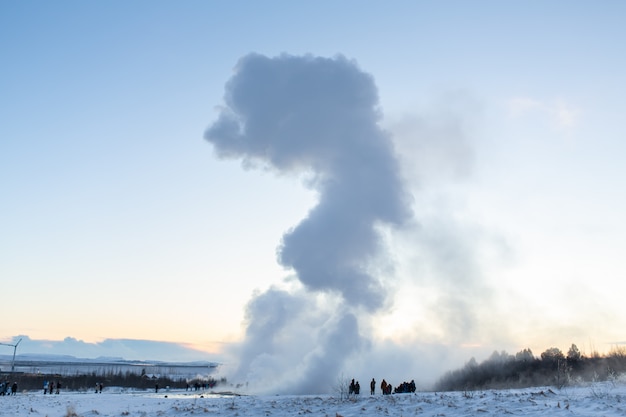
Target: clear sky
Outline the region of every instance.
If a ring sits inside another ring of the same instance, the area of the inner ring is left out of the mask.
[[[241,157],[223,159],[204,136],[224,107],[225,84],[235,75],[239,60],[252,52],[273,59],[283,54],[335,59],[339,54],[371,77],[378,93],[379,125],[391,138],[411,201],[411,221],[379,230],[385,237],[384,260],[373,277],[390,291],[386,305],[359,324],[375,349],[391,345],[414,351],[434,345],[463,358],[497,349],[513,353],[529,346],[536,355],[551,345],[565,350],[574,342],[583,352],[604,351],[625,340],[626,210],[626,127],[626,56],[622,51],[626,38],[626,3],[621,1],[477,2],[456,1],[177,2],[155,1],[2,1],[0,5],[0,271],[2,314],[0,340],[20,335],[47,340],[145,339],[179,343],[220,354],[244,339],[246,304],[273,286],[294,291],[293,270],[278,262],[277,252],[284,234],[296,227],[318,203],[319,193],[303,174],[243,166]]]

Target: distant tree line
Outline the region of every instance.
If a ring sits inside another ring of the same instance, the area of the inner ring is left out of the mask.
[[[207,378],[171,378],[167,376],[150,376],[143,372],[139,374],[129,371],[111,372],[102,373],[93,372],[89,374],[65,375],[18,373],[0,373],[0,381],[17,382],[19,391],[26,390],[36,390],[41,389],[43,394],[44,381],[61,382],[61,390],[80,391],[95,390],[96,384],[102,384],[105,388],[110,386],[125,388],[154,390],[157,384],[162,389],[169,387],[173,389],[185,389],[200,386],[213,387],[217,385],[226,383],[225,377],[218,380],[211,377]]]
[[[552,347],[541,353],[540,357],[535,357],[530,349],[525,349],[512,356],[504,351],[500,352],[495,351],[491,356],[480,364],[473,358],[462,368],[445,374],[435,385],[435,389],[439,391],[520,388],[536,386],[555,386],[559,388],[575,382],[592,381],[605,381],[613,378],[622,373],[626,372],[626,348],[620,347],[614,347],[607,355],[601,355],[596,352],[589,356],[582,355],[576,344],[572,344],[566,355],[558,348]]]

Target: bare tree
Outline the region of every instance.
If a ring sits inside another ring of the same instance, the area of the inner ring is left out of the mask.
[[[337,379],[336,383],[333,387],[333,391],[338,395],[341,401],[349,399],[349,387],[350,383],[349,378],[345,377],[342,373]]]

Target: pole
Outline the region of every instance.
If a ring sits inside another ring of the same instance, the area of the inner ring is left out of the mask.
[[[14,346],[14,351],[12,361],[12,366],[11,373],[13,376],[15,365],[15,359],[17,347],[21,341],[23,339],[19,339],[17,343]]]

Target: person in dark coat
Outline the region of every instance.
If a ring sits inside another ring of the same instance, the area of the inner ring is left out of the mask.
[[[374,395],[375,391],[375,387],[376,383],[374,378],[372,378],[372,381],[370,383],[370,395]]]

